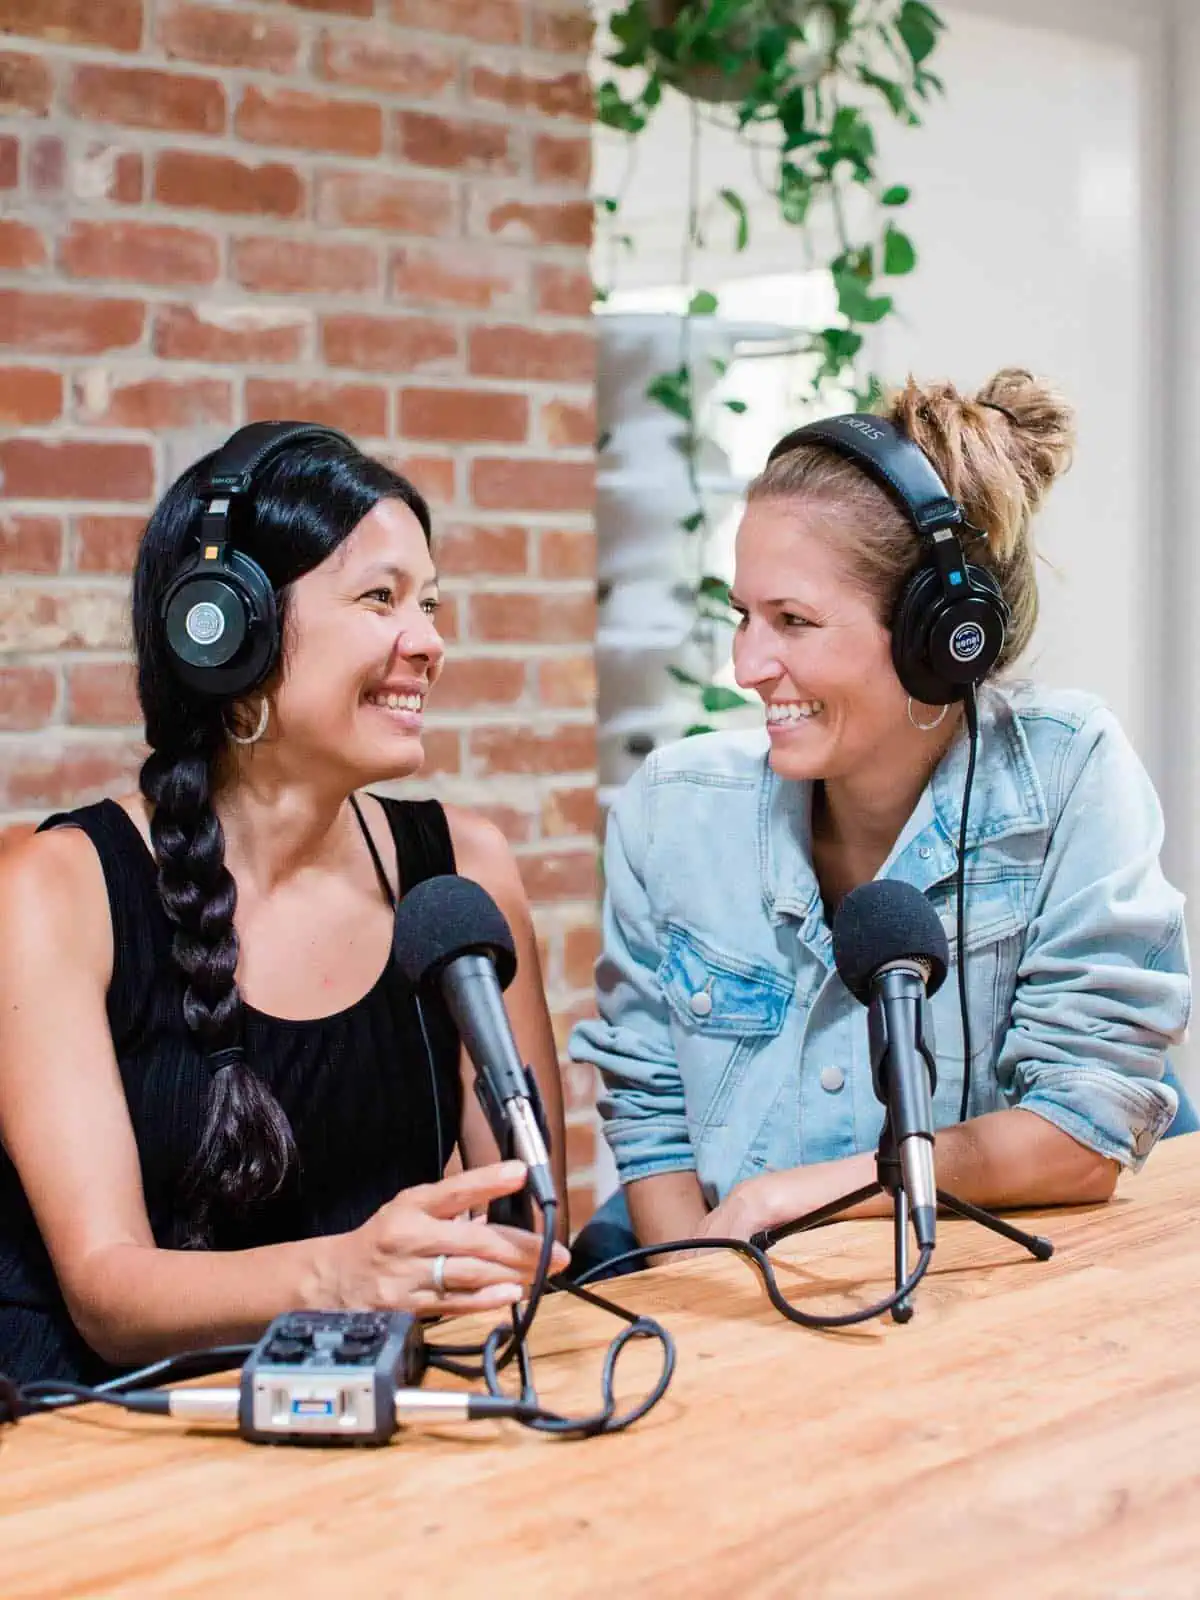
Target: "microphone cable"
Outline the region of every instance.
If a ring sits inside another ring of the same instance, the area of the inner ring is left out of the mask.
[[[961,811],[956,874],[956,897],[958,989],[963,1041],[963,1086],[958,1122],[967,1121],[972,1083],[972,1055],[966,981],[965,913],[965,856],[969,808],[975,771],[979,731],[977,698],[974,684],[967,684],[964,690],[963,698],[969,741],[968,763]]]

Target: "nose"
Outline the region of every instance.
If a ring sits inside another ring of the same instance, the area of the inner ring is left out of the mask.
[[[415,615],[406,618],[398,636],[396,650],[404,659],[435,671],[441,666],[445,653],[445,644],[436,625],[435,617],[420,609]]]
[[[765,687],[777,681],[784,673],[776,652],[773,633],[758,619],[749,615],[735,636],[733,646],[733,661],[735,680],[740,688],[761,693]]]

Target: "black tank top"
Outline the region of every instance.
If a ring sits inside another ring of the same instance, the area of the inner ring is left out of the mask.
[[[457,1141],[461,1110],[458,1037],[441,1001],[423,994],[420,1001],[393,960],[362,999],[334,1015],[313,1021],[278,1020],[244,1004],[244,1044],[247,1063],[266,1083],[289,1118],[298,1157],[284,1190],[237,1220],[225,1219],[215,1227],[214,1248],[239,1249],[352,1230],[401,1189],[440,1178]],[[139,1155],[145,1199],[154,1239],[161,1248],[182,1244],[180,1184],[201,1138],[211,1075],[182,1015],[183,982],[170,957],[173,929],[157,895],[155,862],[134,822],[116,801],[105,800],[47,818],[40,827],[76,825],[89,835],[103,865],[112,922],[114,961],[106,1008]],[[18,1381],[47,1377],[96,1382],[114,1372],[81,1339],[70,1320],[47,1252],[14,1167],[0,1146],[0,1372]],[[427,877],[456,871],[446,814],[437,802],[401,802],[381,797],[394,836],[401,893]],[[393,897],[367,833],[383,892]]]

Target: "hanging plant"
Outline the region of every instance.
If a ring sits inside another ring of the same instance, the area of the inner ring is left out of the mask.
[[[813,355],[810,400],[819,405],[831,387],[852,392],[859,409],[870,409],[882,391],[876,375],[862,370],[865,331],[894,313],[894,281],[914,271],[918,252],[899,221],[911,189],[878,173],[875,119],[879,113],[917,127],[923,103],[943,86],[927,65],[945,25],[923,0],[679,0],[632,0],[609,18],[612,49],[605,58],[624,72],[597,85],[596,118],[636,143],[670,89],[688,98],[692,125],[683,278],[690,279],[701,248],[699,163],[704,119],[720,121],[771,161],[766,186],[782,220],[802,231],[804,258],[828,268],[837,297],[838,320],[803,334],[800,347]],[[686,281],[689,297],[678,366],[653,378],[647,393],[684,424],[678,443],[688,465],[696,505],[680,520],[681,532],[704,547],[712,531],[694,467],[704,441],[692,401],[695,391],[690,320],[719,312],[718,298],[710,289]],[[731,623],[726,585],[700,564],[695,589],[696,624],[704,629]],[[744,195],[726,187],[715,197],[728,216],[735,251],[744,251],[750,242],[751,210]],[[716,714],[747,702],[736,692],[676,670],[675,677],[696,690],[705,713]],[[815,246],[830,217],[837,249],[822,263]],[[610,228],[615,226],[620,203],[609,196],[598,201]]]

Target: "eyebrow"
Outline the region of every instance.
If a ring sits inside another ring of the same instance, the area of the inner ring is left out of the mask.
[[[765,607],[786,607],[800,609],[804,609],[807,603],[795,598],[782,597],[768,599],[760,603]],[[747,605],[731,590],[728,597],[730,606],[744,610],[748,609]]]
[[[400,581],[406,580],[413,581],[413,574],[393,563],[377,562],[370,565],[358,575],[356,582],[368,582],[376,576],[387,576]],[[437,587],[439,583],[439,578],[436,572],[419,584],[422,590]]]

